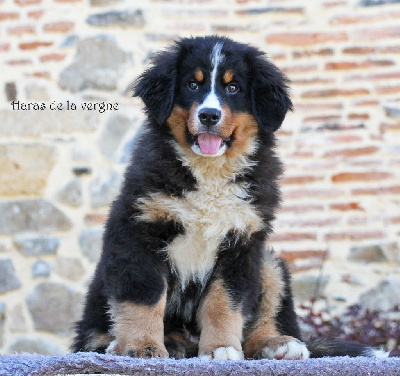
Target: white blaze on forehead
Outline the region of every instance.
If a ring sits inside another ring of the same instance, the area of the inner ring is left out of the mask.
[[[203,108],[210,108],[221,109],[220,102],[215,92],[216,81],[217,77],[218,68],[220,64],[224,59],[224,56],[221,51],[222,51],[223,43],[216,43],[214,47],[210,56],[211,63],[212,67],[211,78],[211,87],[210,91],[206,97],[204,101],[199,108],[199,110]]]

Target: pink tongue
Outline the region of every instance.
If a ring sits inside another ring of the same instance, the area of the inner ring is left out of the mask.
[[[222,140],[220,136],[207,133],[203,134],[198,135],[198,142],[202,153],[205,154],[216,154],[218,151],[220,147]]]

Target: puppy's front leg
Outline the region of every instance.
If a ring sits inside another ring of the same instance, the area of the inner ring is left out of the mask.
[[[168,358],[168,353],[164,345],[164,325],[163,320],[166,302],[166,294],[165,291],[159,301],[155,304],[150,306],[128,302],[111,302],[111,315],[114,322],[113,331],[116,340],[112,342],[106,352],[137,357],[145,358],[160,357]]]
[[[243,354],[241,345],[243,328],[243,319],[241,311],[241,307],[234,307],[224,286],[222,280],[217,280],[212,283],[208,292],[201,303],[198,314],[198,320],[201,331],[199,346],[199,356],[203,359],[207,360],[211,359],[226,360],[238,360],[243,359]]]

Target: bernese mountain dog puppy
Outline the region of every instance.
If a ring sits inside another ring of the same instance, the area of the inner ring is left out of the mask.
[[[296,359],[334,355],[386,355],[376,350],[357,344],[339,344],[319,338],[306,344],[302,342],[292,297],[289,272],[284,262],[265,246],[280,199],[280,192],[277,182],[282,173],[282,165],[275,152],[275,131],[280,127],[288,110],[292,109],[286,77],[258,49],[221,37],[213,36],[182,39],[155,57],[152,67],[143,73],[136,82],[134,94],[142,99],[146,107],[147,121],[137,140],[121,192],[112,206],[105,229],[103,251],[87,296],[83,317],[76,325],[76,335],[72,347],[73,351],[106,352],[137,357],[170,357],[179,358],[197,356],[207,359],[275,358]]]

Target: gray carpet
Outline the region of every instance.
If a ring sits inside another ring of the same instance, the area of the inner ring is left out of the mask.
[[[196,358],[182,360],[166,359],[153,359],[147,360],[125,357],[92,353],[80,353],[61,356],[46,356],[29,354],[9,355],[0,355],[0,376],[13,375],[18,376],[97,373],[102,374],[143,375],[186,375],[190,376],[207,375],[225,376],[232,375],[312,375],[320,375],[333,376],[338,375],[365,376],[369,375],[374,376],[400,376],[400,358],[394,357],[385,359],[369,358],[364,357],[352,358],[347,357],[312,359],[298,361],[292,360],[258,360],[236,361],[202,361]]]

